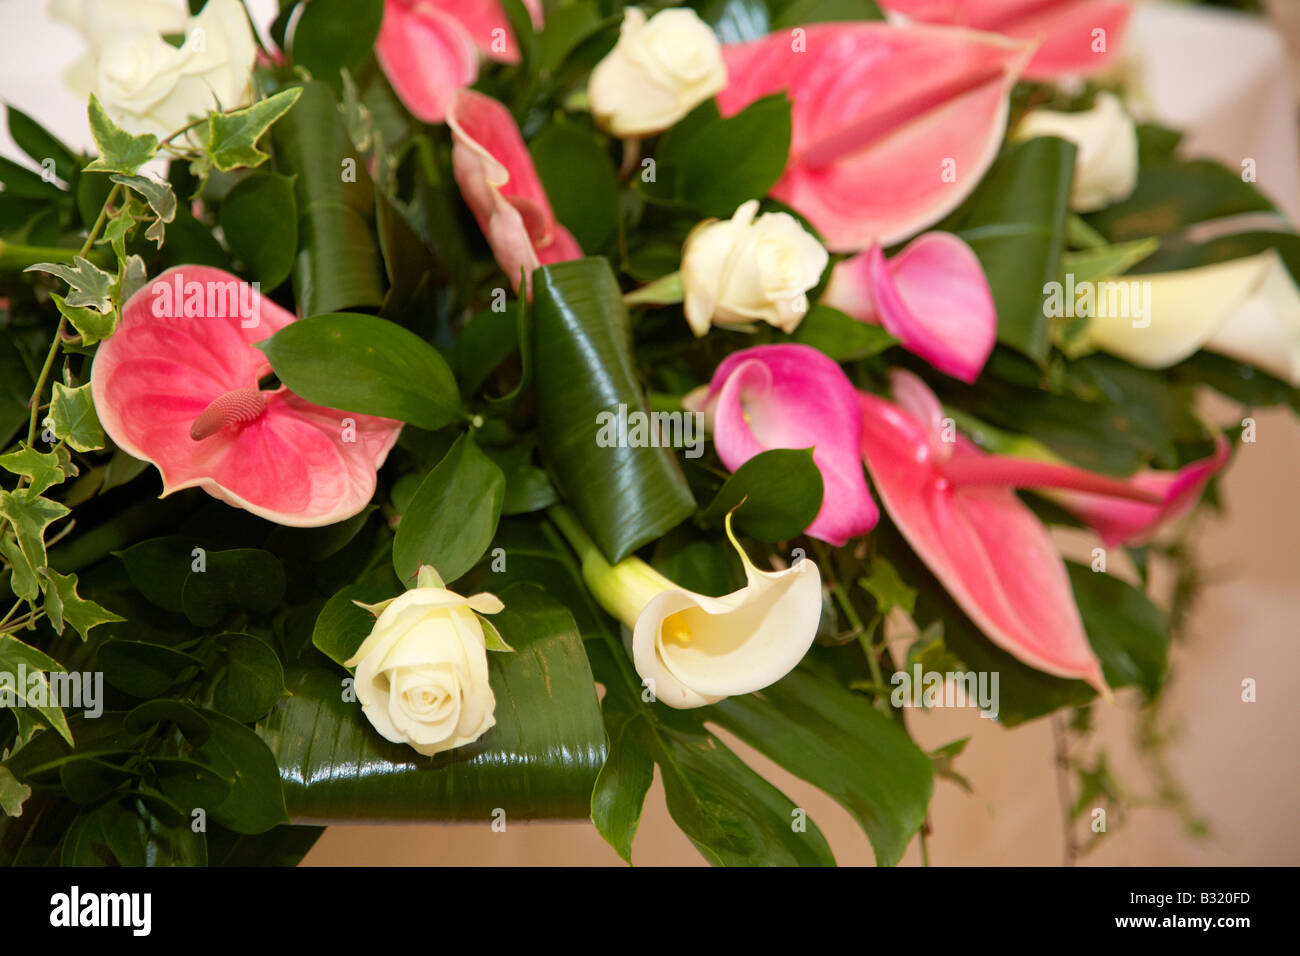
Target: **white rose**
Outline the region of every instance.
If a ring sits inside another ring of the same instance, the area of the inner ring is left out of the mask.
[[[707,220],[692,230],[684,245],[681,277],[686,317],[696,337],[705,335],[712,323],[747,326],[760,319],[789,333],[799,324],[808,309],[807,292],[817,284],[830,259],[825,248],[788,213],[766,213],[755,219],[759,203],[752,199],[741,205],[730,220]]]
[[[1134,121],[1125,111],[1119,99],[1111,93],[1100,93],[1091,109],[1075,113],[1035,110],[1026,115],[1016,130],[1016,139],[1056,136],[1074,143],[1077,148],[1071,203],[1075,211],[1086,212],[1094,211],[1128,197],[1137,184],[1138,144]]]
[[[674,124],[690,111],[725,88],[727,77],[720,46],[711,29],[690,9],[667,9],[649,19],[636,7],[626,8],[617,46],[595,67],[587,87],[591,112],[598,123],[617,137],[635,137],[657,133]]]
[[[81,30],[91,49],[69,72],[67,82],[82,95],[94,92],[111,118],[129,132],[164,137],[213,110],[230,110],[249,105],[253,98],[252,73],[256,52],[255,38],[240,0],[209,0],[197,17],[185,18],[183,8],[155,0],[59,0],[53,12]],[[183,35],[183,44],[176,48],[163,37]]]
[[[445,589],[430,568],[421,568],[417,587],[371,610],[380,611],[373,630],[346,666],[356,666],[355,689],[365,715],[382,736],[395,743],[406,743],[426,757],[473,742],[494,725],[495,698],[489,683],[484,622],[477,615],[497,613],[503,606],[499,599],[486,593],[466,598]]]

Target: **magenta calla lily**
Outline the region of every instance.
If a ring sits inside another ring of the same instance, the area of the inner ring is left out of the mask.
[[[376,473],[401,432],[401,422],[329,409],[306,401],[284,388],[259,390],[259,381],[273,370],[257,345],[296,318],[223,269],[184,265],[163,273],[127,301],[118,330],[98,348],[91,374],[92,395],[104,430],[125,452],[158,466],[166,494],[197,486],[222,501],[286,526],[328,525],[359,513],[369,502],[376,488]]]
[[[868,532],[878,520],[878,511],[865,482],[859,448],[860,418],[856,391],[839,366],[822,352],[804,345],[770,345],[741,350],[727,357],[715,370],[705,401],[706,413],[712,417],[714,442],[723,464],[733,472],[758,453],[776,448],[799,449],[813,447],[813,459],[822,474],[824,490],[822,507],[805,533],[839,547],[850,538]]]
[[[890,12],[898,13],[918,22],[949,24],[999,33],[1014,38],[1037,39],[1040,44],[1025,71],[1026,79],[1049,80],[1065,75],[1093,73],[1109,65],[1115,52],[1119,49],[1132,7],[1130,0],[881,0],[881,6]]]
[[[942,441],[943,408],[922,381],[909,373],[894,372],[896,403],[868,394],[862,394],[862,453],[883,506],[907,541],[971,619],[995,644],[1030,666],[1056,676],[1085,680],[1103,692],[1106,687],[1100,663],[1089,645],[1062,560],[1043,526],[1012,489],[1021,484],[1076,479],[1094,489],[1117,491],[1123,483],[1103,479],[1094,484],[1075,469],[1019,461],[1012,470],[963,439]]]
[[[376,44],[376,55],[397,96],[420,121],[432,123],[442,122],[455,91],[468,86],[477,78],[480,54],[507,63],[519,62],[519,48],[500,0],[385,0],[383,18]],[[525,0],[524,4],[538,29],[542,24],[541,0]]]
[[[883,326],[902,346],[930,362],[936,369],[970,384],[976,379],[992,351],[996,340],[997,316],[992,293],[977,256],[965,242],[950,233],[934,232],[919,236],[897,255],[887,261],[879,244],[836,265],[823,301],[859,319]]]
[[[461,90],[454,95],[446,117],[453,136],[453,170],[462,195],[473,213],[498,262],[517,292],[522,274],[531,282],[531,274],[540,265],[580,258],[584,255],[573,236],[557,221],[520,131],[509,111],[498,101],[473,91]]]
[[[721,113],[729,117],[763,96],[786,90],[793,102],[792,139],[787,167],[770,194],[794,208],[814,225],[832,252],[857,252],[876,242],[890,247],[940,220],[971,193],[997,153],[1006,126],[1010,91],[1032,51],[1033,43],[948,27],[902,26],[866,22],[809,25],[797,42],[784,30],[756,42],[723,47],[730,83],[717,99]]]

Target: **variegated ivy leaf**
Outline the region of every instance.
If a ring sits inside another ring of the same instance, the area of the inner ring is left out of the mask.
[[[165,225],[173,221],[176,213],[177,203],[170,184],[141,175],[112,175],[111,180],[126,186],[145,199],[156,218],[145,233],[146,238],[155,241],[159,249],[163,245]]]
[[[272,124],[295,104],[302,91],[301,86],[284,90],[246,108],[227,113],[209,113],[204,147],[214,166],[223,172],[242,167],[257,167],[270,155],[258,149],[256,143]]]
[[[143,259],[138,255],[131,255],[125,261],[120,272],[120,302],[125,303],[147,282],[147,270]]]
[[[27,479],[27,489],[31,494],[42,495],[48,488],[78,474],[78,470],[71,460],[70,452],[61,447],[56,451],[41,452],[23,443],[18,450],[0,456],[0,468]]]
[[[71,290],[66,299],[67,304],[74,307],[89,307],[106,314],[112,310],[111,291],[116,277],[83,258],[76,255],[72,265],[53,263],[39,263],[26,267],[25,272],[35,271],[49,273],[68,283]]]
[[[81,336],[81,345],[90,346],[110,336],[116,328],[118,316],[114,309],[105,314],[93,309],[69,305],[63,297],[54,294],[51,297],[59,311]]]
[[[157,153],[158,138],[151,134],[133,135],[116,125],[108,116],[95,96],[91,94],[88,110],[88,117],[92,135],[100,155],[86,167],[86,171],[105,171],[133,175]]]
[[[53,386],[53,398],[45,424],[54,431],[55,436],[77,451],[86,452],[104,447],[105,437],[95,411],[89,383],[73,389],[56,382]]]
[[[10,536],[7,529],[0,527],[0,553],[11,567],[9,586],[15,596],[30,603],[34,602],[39,595],[40,588],[35,567],[22,550],[16,539]]]
[[[32,575],[47,565],[46,548],[44,538],[46,528],[55,521],[70,514],[70,510],[62,504],[32,493],[30,489],[21,489],[11,492],[0,489],[0,515],[10,523],[17,538],[17,543]],[[12,562],[11,548],[4,555]]]
[[[100,624],[124,621],[124,619],[95,602],[82,598],[76,591],[78,581],[75,574],[64,575],[49,568],[43,568],[40,573],[46,579],[44,608],[48,619],[56,634],[62,634],[64,622],[71,626],[86,640],[90,629]]]
[[[5,815],[16,818],[21,816],[23,803],[30,797],[32,791],[30,787],[22,783],[4,766],[0,766],[0,809]]]
[[[51,728],[55,729],[69,744],[75,743],[61,708],[52,704],[49,684],[45,673],[65,673],[65,668],[56,660],[10,635],[0,635],[0,705],[9,706],[18,703],[35,709]],[[16,675],[24,670],[28,676],[27,686],[21,686],[11,678],[6,682],[2,675]]]
[[[108,243],[113,250],[119,262],[126,260],[125,242],[130,231],[134,226],[138,218],[137,211],[143,214],[143,207],[131,200],[122,204],[113,217],[109,220],[99,241],[101,243]]]

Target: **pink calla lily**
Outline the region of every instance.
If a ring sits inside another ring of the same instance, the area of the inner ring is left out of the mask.
[[[383,18],[375,50],[380,64],[399,98],[420,121],[431,123],[442,123],[454,92],[472,84],[477,77],[480,54],[507,63],[518,63],[520,55],[516,39],[499,0],[385,0]],[[541,0],[524,0],[535,27],[542,25]]]
[[[539,265],[580,258],[584,255],[573,237],[556,219],[520,131],[509,111],[498,101],[473,91],[461,90],[454,95],[446,117],[453,136],[453,171],[461,193],[473,213],[497,260],[517,292],[522,272],[528,279]]]
[[[284,388],[259,390],[259,381],[273,370],[256,345],[296,318],[226,271],[203,266],[182,266],[166,271],[127,301],[118,331],[98,348],[91,374],[92,395],[104,430],[125,452],[158,466],[166,494],[196,486],[225,502],[281,524],[304,527],[331,524],[361,512],[375,491],[377,472],[400,433],[401,422],[329,409],[306,401]]]
[[[993,297],[979,260],[967,244],[952,234],[934,231],[918,237],[901,252],[887,261],[879,244],[836,265],[823,301],[859,319],[881,325],[907,349],[930,362],[937,369],[967,383],[974,382],[995,345],[997,318]]]
[[[1032,42],[1014,41],[992,34],[935,26],[893,26],[883,23],[832,23],[809,25],[796,43],[785,30],[752,43],[723,47],[730,83],[718,97],[720,113],[729,117],[763,96],[786,90],[793,102],[792,139],[786,169],[770,194],[797,210],[815,226],[832,252],[856,252],[874,243],[892,246],[938,221],[970,195],[998,151],[1007,121],[1010,91],[1032,51]]]
[[[1132,7],[1130,0],[881,0],[881,7],[919,22],[954,25],[995,32],[1014,38],[1040,39],[1041,44],[1025,70],[1026,79],[1049,80],[1063,75],[1092,73],[1108,65],[1114,52],[1119,49]]]
[[[715,370],[705,401],[706,414],[712,416],[714,441],[721,461],[732,472],[760,452],[776,448],[799,449],[813,447],[813,459],[822,474],[824,489],[822,507],[805,533],[836,546],[873,528],[879,515],[866,484],[859,451],[860,417],[856,392],[840,367],[822,352],[805,345],[769,345],[742,350],[729,355]]]

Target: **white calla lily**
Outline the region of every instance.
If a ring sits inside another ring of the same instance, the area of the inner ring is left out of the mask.
[[[766,573],[753,565],[731,531],[731,517],[727,517],[727,535],[743,561],[747,586],[718,598],[683,589],[635,556],[610,567],[573,516],[563,509],[554,509],[551,516],[580,554],[584,578],[597,601],[631,630],[631,653],[635,669],[658,700],[678,710],[706,706],[728,697],[757,691],[780,680],[798,664],[813,643],[821,615],[822,593],[819,570],[813,561],[802,559],[788,569]]]
[[[1123,311],[1090,318],[1087,334],[1089,345],[1146,368],[1164,368],[1180,361],[1202,348],[1252,365],[1295,386],[1300,386],[1300,290],[1275,249],[1256,255],[1175,272],[1129,276],[1114,282],[1136,281],[1149,284],[1148,315],[1137,318]]]

